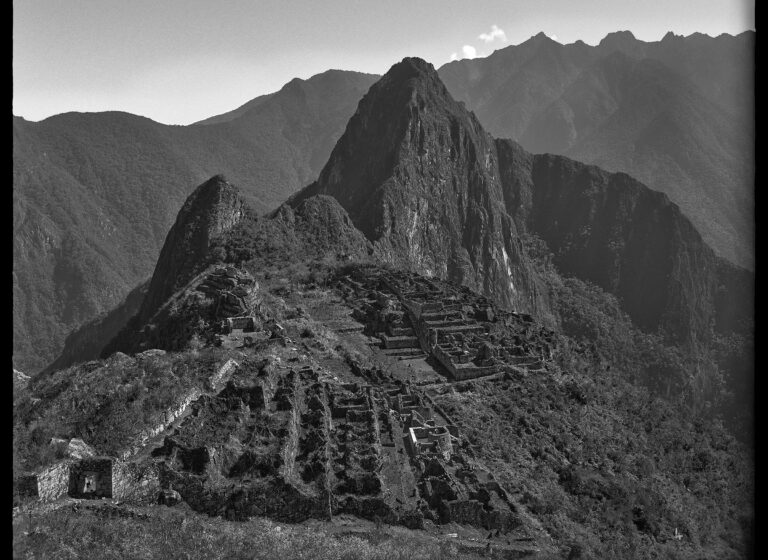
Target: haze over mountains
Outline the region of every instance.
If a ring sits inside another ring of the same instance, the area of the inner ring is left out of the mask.
[[[519,45],[498,50],[487,58],[452,62],[440,68],[441,77],[456,100],[464,101],[493,136],[514,139],[531,152],[561,154],[614,171],[623,171],[666,194],[683,209],[706,240],[721,256],[750,269],[753,263],[754,97],[754,31],[734,36],[724,34],[713,38],[698,33],[685,37],[668,34],[659,42],[646,42],[635,39],[629,31],[608,34],[595,48],[579,42],[563,46],[541,33]]]
[[[276,93],[260,97],[231,112],[187,127],[168,126],[123,113],[65,114],[35,124],[14,118],[14,366],[24,371],[35,372],[56,356],[68,331],[112,307],[149,275],[166,233],[189,188],[213,175],[224,171],[258,212],[269,210],[318,176],[359,99],[378,76],[331,70],[305,81],[295,80]],[[560,45],[540,35],[520,45],[504,48],[486,59],[465,60],[446,65],[438,71],[449,91],[476,113],[478,121],[494,136],[511,137],[529,151],[561,153],[614,170],[624,170],[671,197],[719,253],[746,266],[751,264],[753,140],[751,66],[753,32],[733,37],[667,37],[657,44],[640,42],[625,34],[611,34],[598,46]]]

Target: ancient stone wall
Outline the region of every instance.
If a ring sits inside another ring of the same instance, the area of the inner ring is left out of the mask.
[[[158,415],[157,424],[150,428],[144,430],[137,435],[132,443],[118,456],[122,461],[141,450],[146,444],[148,440],[156,436],[168,428],[169,425],[185,412],[192,402],[200,397],[202,393],[199,389],[195,387],[186,394],[179,402],[176,406],[165,411]]]
[[[281,474],[286,481],[290,481],[294,479],[296,475],[295,470],[295,464],[298,448],[300,425],[300,411],[298,410],[296,394],[298,390],[298,382],[293,387],[289,397],[285,395],[281,402],[284,411],[286,407],[289,412],[289,418],[287,428],[287,433],[281,454],[283,459],[281,469]]]
[[[157,468],[153,465],[142,465],[120,461],[109,457],[90,457],[77,460],[65,460],[42,470],[38,473],[24,477],[26,485],[24,495],[36,497],[43,502],[50,502],[66,496],[78,498],[94,498],[107,497],[126,501],[147,503],[154,501],[160,488]]]
[[[245,316],[243,317],[234,317],[227,319],[228,325],[231,325],[230,329],[237,329],[249,332],[255,330],[255,318],[251,316]]]
[[[446,502],[450,512],[450,516],[453,521],[478,527],[482,527],[489,530],[495,529],[499,529],[503,532],[510,531],[519,524],[519,520],[509,511],[506,511],[494,509],[490,511],[484,507],[484,504],[477,500],[455,500],[455,501]]]
[[[77,498],[87,498],[112,497],[112,473],[113,459],[102,457],[84,459],[73,463],[69,467],[69,475],[68,492],[69,496]]]
[[[117,500],[128,501],[135,503],[154,503],[160,489],[159,471],[155,464],[141,464],[119,461],[114,461],[112,468],[112,497]]]
[[[63,461],[44,469],[37,474],[37,495],[41,501],[52,501],[67,495],[69,488],[71,461]]]
[[[223,385],[232,375],[239,365],[234,359],[228,359],[220,368],[213,373],[209,380],[209,388],[212,390],[219,390]]]

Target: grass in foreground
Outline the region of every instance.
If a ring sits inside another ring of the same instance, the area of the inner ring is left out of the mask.
[[[247,522],[233,522],[203,516],[187,511],[150,507],[141,509],[148,517],[108,517],[89,511],[73,512],[69,507],[29,518],[21,516],[13,521],[13,558],[58,559],[133,559],[152,558],[175,559],[214,559],[357,560],[443,560],[477,557],[460,552],[454,543],[440,541],[426,534],[390,526],[361,533],[357,536],[333,534],[329,531],[296,525],[281,525],[266,519],[253,519]]]

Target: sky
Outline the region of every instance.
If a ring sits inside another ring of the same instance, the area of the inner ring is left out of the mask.
[[[564,45],[580,39],[593,46],[611,31],[630,30],[639,40],[658,41],[669,31],[687,36],[696,31],[714,36],[755,29],[753,0],[375,0],[13,0],[13,114],[35,121],[63,112],[126,111],[168,124],[187,124],[234,109],[254,97],[278,90],[294,77],[306,78],[331,68],[382,74],[405,56],[419,56],[439,67],[451,60],[486,56],[497,49],[520,43],[542,31]]]

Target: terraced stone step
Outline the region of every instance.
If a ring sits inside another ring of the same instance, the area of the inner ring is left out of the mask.
[[[386,349],[382,352],[386,355],[392,357],[409,357],[413,356],[424,355],[424,352],[419,348],[401,348],[396,349]]]
[[[401,356],[396,357],[399,361],[406,360],[425,359],[428,355],[422,352],[420,353],[411,355]]]
[[[364,325],[360,324],[347,324],[345,325],[339,325],[334,327],[333,329],[336,333],[343,334],[357,332],[362,332],[364,329]]]
[[[391,349],[414,348],[418,347],[419,345],[418,339],[414,336],[391,336],[384,334],[380,335],[385,349]]]

